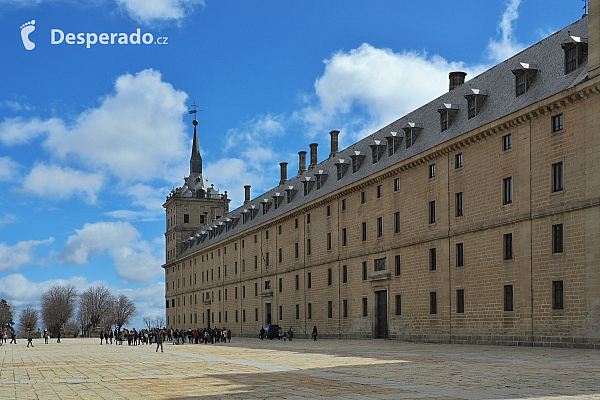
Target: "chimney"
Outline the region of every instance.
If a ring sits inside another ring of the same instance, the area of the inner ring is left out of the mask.
[[[334,156],[338,151],[338,140],[339,132],[341,131],[336,130],[332,130],[331,132],[330,130],[331,140],[331,152],[329,156],[330,158]]]
[[[298,175],[300,175],[306,171],[306,156],[307,152],[305,151],[301,151],[297,154],[299,154],[299,168]]]
[[[464,83],[466,75],[468,75],[464,72],[459,71],[449,72],[449,89],[450,91]]]
[[[244,186],[245,192],[245,199],[244,204],[248,204],[246,203],[250,202],[250,191],[251,185],[246,185]]]
[[[588,78],[591,79],[599,75],[600,75],[600,0],[589,0],[588,11]]]
[[[317,150],[318,143],[312,143],[309,145],[310,149],[310,163],[308,169],[309,171],[314,168],[317,164],[318,163]]]
[[[279,185],[283,185],[286,182],[287,178],[287,162],[281,162],[280,165],[280,172],[281,176],[280,180]]]

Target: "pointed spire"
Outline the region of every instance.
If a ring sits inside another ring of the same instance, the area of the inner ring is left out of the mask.
[[[199,150],[198,138],[197,133],[197,128],[198,122],[195,118],[193,121],[194,128],[194,132],[192,150],[190,162],[190,175],[194,174],[194,173],[198,174],[202,174],[202,159]]]

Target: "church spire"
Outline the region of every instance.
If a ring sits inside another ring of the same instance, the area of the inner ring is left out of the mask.
[[[202,159],[199,150],[197,131],[198,120],[194,119],[193,121],[194,129],[193,141],[192,150],[190,161],[190,175],[194,174],[194,173],[198,174],[202,174]]]

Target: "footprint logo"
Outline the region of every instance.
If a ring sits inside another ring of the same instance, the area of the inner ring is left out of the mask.
[[[33,50],[35,47],[35,43],[32,42],[29,38],[29,34],[33,32],[35,29],[35,20],[31,20],[20,27],[21,31],[21,35],[24,47],[28,50]]]

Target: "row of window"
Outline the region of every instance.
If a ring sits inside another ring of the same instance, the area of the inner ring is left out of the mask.
[[[556,224],[551,227],[552,243],[552,254],[564,253],[564,233],[563,224]],[[513,251],[513,233],[507,233],[503,235],[503,261],[512,260],[514,256]],[[464,243],[455,243],[456,257],[456,267],[464,267]],[[437,270],[437,248],[429,248],[429,268],[431,272]],[[387,270],[386,262],[386,258],[374,259],[374,272]],[[401,262],[400,255],[395,255],[395,267],[394,271],[396,276],[400,275]],[[362,261],[362,279],[367,281],[368,275],[367,261]],[[342,283],[348,283],[348,272],[347,265],[342,265]],[[327,269],[327,277],[328,285],[332,285],[332,268]],[[307,287],[311,289],[312,283],[312,274],[310,271],[307,275]],[[202,271],[202,282],[206,281],[204,272],[206,272],[206,280],[208,281],[209,271]],[[296,290],[299,290],[299,275],[296,275]],[[282,292],[282,278],[279,278],[279,291]],[[211,268],[211,280],[214,280],[214,270]],[[172,290],[175,290],[175,279],[172,282]],[[218,278],[220,278],[221,267],[218,268]],[[255,269],[258,263],[256,255],[255,258]],[[237,274],[237,261],[235,264],[235,274]],[[185,276],[183,279],[183,288],[186,284]],[[180,279],[177,279],[177,288],[179,288]],[[270,289],[270,281],[267,281],[269,286],[264,289]],[[196,275],[194,275],[194,286],[196,283]],[[269,254],[267,251],[266,256],[268,261]],[[189,282],[193,281],[190,274]],[[257,288],[254,295],[258,295]],[[227,267],[225,265],[225,277]],[[298,247],[296,242],[296,252]],[[237,297],[237,287],[236,289],[236,299]],[[330,237],[328,233],[328,241]],[[280,253],[281,258],[281,248]]]
[[[553,310],[564,310],[564,281],[552,281],[551,294],[551,304]],[[514,311],[514,285],[504,285],[503,290],[503,311],[510,312]],[[455,298],[456,304],[456,314],[465,314],[465,289],[457,289]],[[438,314],[438,305],[437,292],[434,291],[429,293],[429,313],[433,315]],[[402,299],[401,294],[395,294],[395,315],[402,315]],[[368,317],[368,301],[367,297],[362,297],[362,317]],[[342,317],[347,318],[349,313],[348,310],[348,299],[342,299]],[[333,318],[333,302],[328,300],[327,307],[327,318]],[[312,303],[309,302],[306,309],[307,313],[307,319],[312,319]],[[300,320],[300,304],[295,304],[295,316],[296,320]],[[279,306],[279,321],[283,321],[283,306]],[[242,310],[242,322],[246,322],[246,309]],[[258,308],[255,308],[255,321],[258,321]],[[238,322],[238,310],[235,310],[235,322]],[[228,314],[225,310],[225,323],[228,323]],[[221,323],[221,312],[218,312],[218,322]],[[215,323],[215,314],[213,311],[212,316],[212,323]],[[205,323],[205,314],[202,312],[202,323]],[[194,323],[197,323],[197,314],[194,314]],[[184,313],[183,318],[183,323],[186,324],[186,318]],[[192,313],[188,322],[192,324]],[[167,325],[171,324],[167,315]],[[182,319],[178,316],[179,324]],[[169,304],[167,299],[167,308],[169,308]]]

